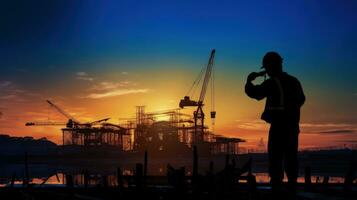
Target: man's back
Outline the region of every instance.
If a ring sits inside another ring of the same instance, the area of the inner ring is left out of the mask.
[[[294,77],[286,73],[283,73],[281,77],[279,77],[283,89],[284,101],[284,106],[286,110],[293,110],[300,109],[300,108],[303,104],[305,100],[305,98],[300,82]]]
[[[300,107],[304,104],[305,98],[300,82],[294,77],[284,72],[278,76],[272,77],[263,82],[261,85],[253,85],[248,83],[246,86],[246,91],[247,95],[258,100],[266,98],[266,104],[265,109],[262,115],[262,119],[270,123],[275,122],[279,122],[284,121],[290,123],[299,123],[300,117]]]

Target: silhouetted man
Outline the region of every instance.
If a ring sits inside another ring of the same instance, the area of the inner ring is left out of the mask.
[[[263,58],[263,64],[264,72],[253,72],[248,75],[245,87],[245,92],[250,97],[259,100],[266,98],[266,103],[264,111],[261,117],[266,122],[271,124],[269,132],[268,150],[269,156],[269,169],[270,181],[274,190],[279,190],[281,185],[284,173],[283,164],[288,178],[289,188],[295,191],[296,182],[298,174],[298,162],[297,158],[300,112],[300,107],[304,104],[305,98],[300,82],[294,77],[282,71],[282,60],[283,60],[279,54],[275,52],[268,52]],[[259,85],[255,85],[251,82],[259,76],[263,76],[268,73],[269,78]]]

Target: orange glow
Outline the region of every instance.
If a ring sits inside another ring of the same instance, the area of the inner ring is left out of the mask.
[[[86,81],[86,85],[69,88],[63,92],[65,86],[58,85],[56,89],[36,94],[29,93],[16,99],[1,100],[2,112],[3,114],[0,119],[0,133],[16,136],[32,136],[36,138],[45,137],[61,145],[61,127],[43,127],[39,126],[31,127],[24,126],[26,122],[35,121],[64,121],[68,120],[52,108],[48,106],[45,100],[50,99],[67,112],[82,122],[86,122],[111,117],[110,122],[115,123],[124,122],[119,118],[135,118],[135,106],[146,105],[146,112],[151,112],[178,108],[178,103],[186,94],[194,79],[196,72],[189,73],[185,70],[175,70],[171,68],[154,71],[143,71],[133,72],[124,78],[119,76],[120,72],[112,72],[104,74],[98,74],[104,81]],[[233,73],[222,73],[216,72],[215,109],[217,113],[214,130],[216,134],[242,138],[248,141],[240,146],[246,148],[255,148],[262,137],[266,144],[269,126],[259,119],[263,109],[264,101],[258,102],[247,97],[244,92],[244,79],[238,78]],[[320,123],[305,123],[309,121],[318,121],[324,114],[316,115],[312,113],[322,109],[326,105],[315,105],[316,98],[308,98],[307,102],[302,109],[302,125],[300,139],[300,148],[310,147],[343,145],[344,140],[356,140],[356,135],[347,134],[323,134],[319,132],[340,129],[347,129],[356,130],[356,126],[338,121],[327,127]],[[114,90],[118,91],[123,88],[127,88],[126,92],[133,92],[114,96],[103,96],[99,98],[89,98],[92,93],[101,94],[108,91]],[[211,104],[210,92],[208,89],[205,101],[206,124],[212,129],[208,113],[210,112]],[[192,115],[194,109],[185,109],[181,112]],[[72,85],[77,85],[81,80],[74,79]],[[312,96],[310,91],[306,89],[306,97]],[[168,120],[164,116],[157,120]],[[177,69],[182,69],[182,66],[177,66]],[[197,99],[197,93],[192,99]],[[18,85],[16,89],[22,89]]]

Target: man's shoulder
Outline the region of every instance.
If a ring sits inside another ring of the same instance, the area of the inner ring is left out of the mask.
[[[284,78],[291,81],[299,82],[299,81],[296,77],[285,72],[284,71],[283,76]]]

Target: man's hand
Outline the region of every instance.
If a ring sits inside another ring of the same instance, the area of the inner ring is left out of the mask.
[[[253,72],[249,74],[247,78],[247,82],[250,82],[255,80],[259,75],[259,73],[255,72]]]

